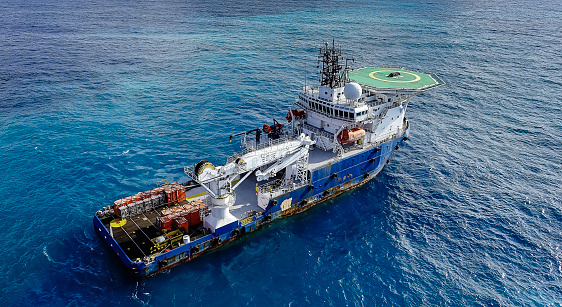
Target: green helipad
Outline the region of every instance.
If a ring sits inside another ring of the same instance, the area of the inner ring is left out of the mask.
[[[348,72],[349,79],[360,84],[383,89],[398,89],[418,91],[424,90],[444,84],[437,76],[423,73],[415,72],[399,68],[372,68],[368,67],[355,70]]]

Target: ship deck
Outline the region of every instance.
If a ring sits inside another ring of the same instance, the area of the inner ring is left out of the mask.
[[[110,229],[110,225],[112,225],[111,229],[113,233],[113,238],[132,261],[141,259],[154,253],[151,249],[156,245],[151,240],[162,235],[157,225],[156,218],[161,215],[163,210],[170,208],[170,206],[164,206],[123,220],[118,219],[114,216],[101,219],[102,222],[106,229]],[[196,227],[190,228],[188,233],[193,241],[194,240],[209,233],[200,224]],[[186,200],[178,204],[187,204]]]
[[[156,245],[152,240],[162,235],[156,221],[158,216],[163,216],[162,211],[178,205],[174,204],[175,205],[162,207],[131,217],[122,220],[113,215],[106,217],[101,220],[106,229],[112,229],[113,237],[122,249],[132,261],[136,261],[159,252],[161,251],[153,249]],[[249,176],[236,188],[236,200],[233,206],[230,207],[230,213],[238,219],[242,219],[254,212],[264,212],[265,210],[259,207],[256,192],[256,185],[261,185],[267,182],[260,182],[258,183],[255,176]],[[309,152],[309,170],[314,170],[338,159],[337,154],[330,151],[324,151],[317,148]],[[178,204],[182,205],[198,199],[205,201],[208,196],[208,192],[202,186],[198,186],[190,188],[186,192],[186,199]],[[201,223],[189,229],[188,233],[192,241],[210,233]],[[358,153],[366,149],[359,147],[348,147],[342,157],[344,158]],[[166,248],[173,248],[176,246],[170,246]],[[273,177],[271,181],[276,180]]]

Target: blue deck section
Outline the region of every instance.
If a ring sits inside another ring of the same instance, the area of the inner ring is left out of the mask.
[[[274,220],[283,216],[280,204],[287,199],[291,199],[291,209],[297,209],[315,204],[351,188],[365,180],[373,177],[380,172],[388,160],[398,144],[403,141],[403,135],[402,137],[392,140],[375,147],[369,148],[330,164],[325,165],[311,171],[311,184],[285,194],[271,200],[265,214],[269,216]]]

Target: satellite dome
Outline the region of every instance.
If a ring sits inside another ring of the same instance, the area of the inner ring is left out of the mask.
[[[347,99],[352,100],[356,100],[360,97],[362,93],[362,89],[360,85],[358,83],[352,82],[346,85],[344,89],[344,94],[346,98]]]

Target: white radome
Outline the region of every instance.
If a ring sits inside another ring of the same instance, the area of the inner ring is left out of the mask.
[[[346,98],[347,99],[352,100],[356,100],[360,97],[362,93],[362,89],[360,85],[358,83],[352,82],[346,85],[344,89],[344,94]]]

